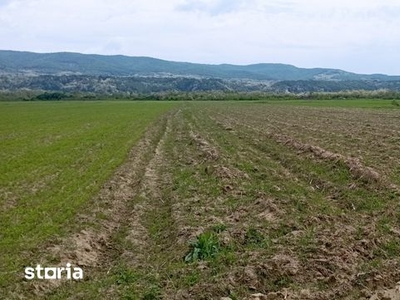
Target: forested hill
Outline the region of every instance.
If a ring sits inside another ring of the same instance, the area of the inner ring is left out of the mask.
[[[242,92],[255,91],[293,93],[316,92],[332,92],[354,90],[369,90],[386,89],[394,91],[400,91],[400,76],[390,76],[381,74],[369,75],[357,74],[335,69],[311,68],[313,69],[298,68],[292,65],[265,63],[249,65],[231,65],[227,64],[213,65],[169,61],[146,57],[110,56],[73,53],[52,53],[44,54],[28,52],[8,51],[0,51],[0,91],[33,90],[71,92],[85,92],[105,94],[125,93],[148,93],[172,91],[235,91]]]
[[[357,74],[335,69],[314,68],[312,69],[298,68],[293,65],[265,63],[249,65],[231,65],[227,64],[215,65],[200,64],[181,62],[175,62],[146,57],[133,57],[118,55],[114,56],[96,55],[63,52],[45,54],[28,52],[8,51],[0,51],[0,73],[26,73],[42,75],[78,74],[83,75],[142,76],[193,76],[228,79],[239,79],[272,80],[276,81],[289,80],[400,80],[400,76],[395,77],[380,74],[370,75]]]

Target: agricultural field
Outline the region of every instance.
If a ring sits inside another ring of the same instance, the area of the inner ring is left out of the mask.
[[[0,289],[7,299],[290,299],[394,299],[400,278],[400,109],[390,101],[376,100],[298,101],[142,103],[120,102],[2,103],[0,113],[1,162],[0,183]],[[60,280],[54,281],[24,279],[24,267],[40,264],[44,266],[64,266],[68,263],[83,268],[85,276],[83,281]]]
[[[39,256],[45,244],[56,245],[56,239],[86,227],[79,218],[78,213],[93,210],[99,203],[90,199],[99,192],[102,184],[113,174],[115,170],[127,157],[130,149],[143,135],[147,127],[165,112],[172,108],[173,104],[165,103],[122,103],[104,102],[88,103],[80,102],[26,103],[13,102],[0,104],[0,274],[0,290],[21,279],[20,273],[23,266],[37,265],[43,258]],[[20,292],[16,290],[14,296]]]

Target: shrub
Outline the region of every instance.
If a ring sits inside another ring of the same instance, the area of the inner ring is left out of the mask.
[[[41,94],[36,97],[37,100],[45,100],[43,101],[50,100],[61,100],[67,98],[69,98],[69,96],[64,93],[56,92],[51,93],[47,92],[46,92],[42,94]]]

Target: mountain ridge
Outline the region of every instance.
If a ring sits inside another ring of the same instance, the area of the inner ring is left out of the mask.
[[[392,76],[381,74],[357,74],[338,69],[316,68],[301,68],[291,65],[279,63],[262,63],[247,65],[222,64],[218,65],[170,61],[149,57],[134,57],[119,55],[84,54],[69,52],[43,53],[13,51],[9,50],[0,50],[0,92],[27,91],[51,91],[67,93],[92,93],[102,95],[128,95],[177,92],[251,92],[297,94],[317,92],[332,92],[364,90],[368,91],[383,90],[400,92],[400,76]]]
[[[103,75],[108,76],[154,76],[163,77],[174,76],[231,79],[276,81],[299,80],[343,81],[350,80],[378,80],[383,81],[400,80],[400,76],[380,74],[358,74],[338,69],[324,68],[299,68],[293,65],[278,63],[261,63],[245,65],[223,64],[203,64],[187,62],[178,62],[143,56],[86,54],[71,52],[37,53],[26,51],[0,50],[0,73],[5,74],[57,75],[71,74],[97,76]]]

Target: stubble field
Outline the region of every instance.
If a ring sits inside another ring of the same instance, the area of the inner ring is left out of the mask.
[[[383,296],[394,297],[396,285],[400,278],[400,202],[400,112],[387,101],[334,102],[274,102],[142,103],[85,104],[85,109],[98,108],[96,131],[84,131],[91,123],[78,107],[67,116],[76,116],[76,127],[60,126],[58,107],[83,104],[42,104],[36,107],[25,104],[12,108],[26,118],[10,118],[1,125],[3,143],[0,211],[1,253],[0,287],[9,298],[94,299],[238,299],[378,299]],[[66,262],[82,267],[86,278],[81,282],[24,280],[24,265],[65,266]],[[57,137],[71,136],[67,132],[76,132],[68,143],[56,145]],[[94,146],[103,143],[108,150],[95,152]],[[89,161],[99,167],[82,169]],[[138,118],[136,106],[145,111]],[[70,173],[64,184],[56,183]],[[113,114],[110,105],[121,115]],[[55,164],[63,156],[62,165]]]

